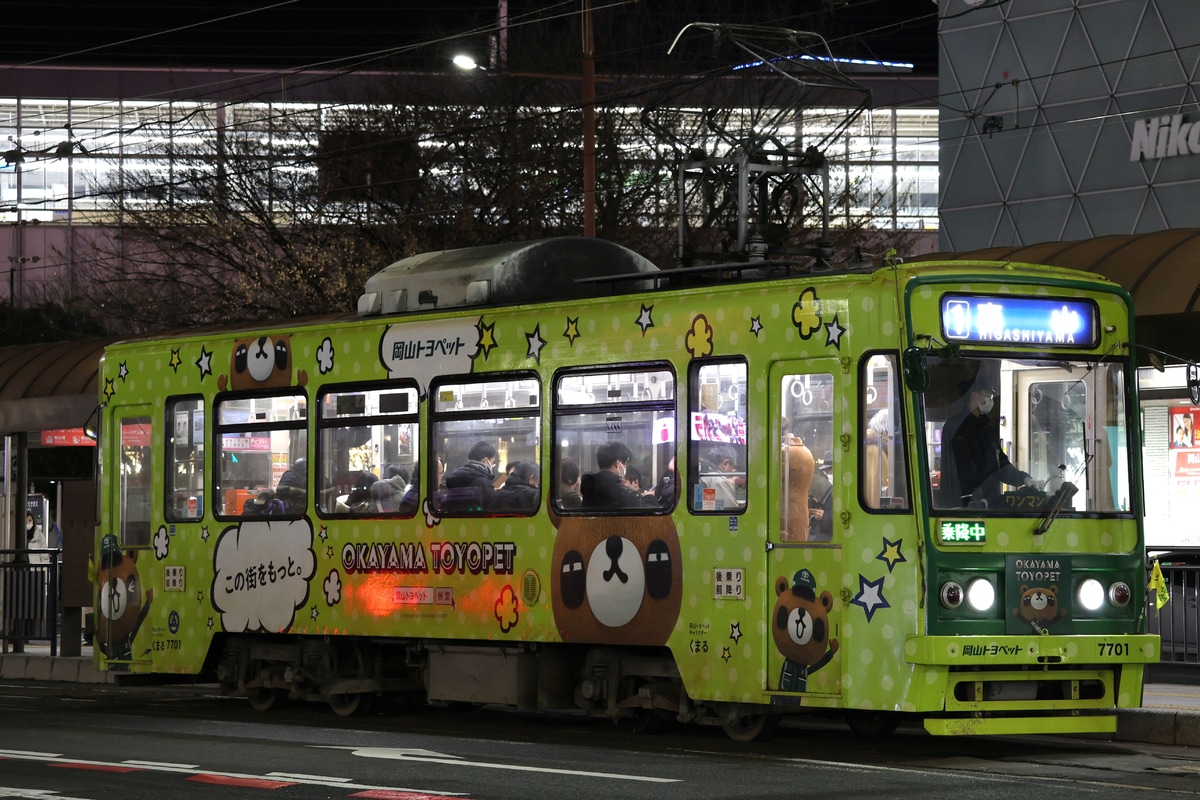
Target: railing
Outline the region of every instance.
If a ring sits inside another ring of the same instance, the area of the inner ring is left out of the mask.
[[[51,657],[57,656],[58,642],[60,550],[34,550],[26,551],[0,550],[0,638],[6,653],[10,645],[17,651],[23,650],[24,643],[31,641],[49,641]],[[45,560],[49,563],[28,563]]]
[[[1156,609],[1155,592],[1152,588],[1147,592],[1147,631],[1161,636],[1161,655],[1160,666],[1152,669],[1158,679],[1168,679],[1200,683],[1200,614],[1197,609],[1200,598],[1200,554],[1173,553],[1160,556],[1160,565],[1169,594],[1169,602],[1160,609]]]

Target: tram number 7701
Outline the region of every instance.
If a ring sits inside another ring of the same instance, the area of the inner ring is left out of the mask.
[[[1129,655],[1129,644],[1121,642],[1101,642],[1097,644],[1099,657],[1121,657]]]

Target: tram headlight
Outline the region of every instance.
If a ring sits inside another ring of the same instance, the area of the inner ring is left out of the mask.
[[[1132,598],[1132,591],[1129,585],[1122,581],[1116,581],[1109,588],[1108,596],[1110,601],[1114,606],[1121,607],[1128,605]]]
[[[995,588],[989,579],[983,578],[975,578],[967,585],[966,594],[968,604],[975,612],[983,612],[991,609],[995,601]]]
[[[952,581],[948,581],[941,586],[940,597],[943,606],[949,609],[957,608],[963,602],[964,594],[962,586],[956,582]]]
[[[1105,591],[1103,585],[1096,578],[1088,578],[1080,583],[1077,592],[1077,599],[1080,605],[1088,611],[1093,612],[1097,611],[1103,606],[1105,599]]]

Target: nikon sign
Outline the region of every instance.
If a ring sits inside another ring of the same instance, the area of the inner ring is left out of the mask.
[[[1134,123],[1129,161],[1136,162],[1142,159],[1155,159],[1192,154],[1200,154],[1200,123],[1184,122],[1182,114],[1176,114],[1139,120]]]

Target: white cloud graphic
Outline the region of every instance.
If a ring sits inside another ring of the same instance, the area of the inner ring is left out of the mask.
[[[160,526],[153,539],[153,544],[156,560],[163,560],[169,555],[169,536],[165,526]]]
[[[221,613],[224,630],[234,632],[264,630],[271,632],[285,631],[292,625],[295,610],[306,604],[310,581],[315,572],[315,555],[312,549],[313,531],[308,519],[290,521],[247,521],[223,530],[216,545],[214,561],[215,573],[210,595],[214,606]]]
[[[478,349],[479,332],[474,323],[467,320],[448,320],[439,322],[407,323],[388,326],[380,341],[380,359],[392,379],[411,377],[418,382],[422,396],[426,394],[431,377],[441,374],[470,373],[472,365],[471,358]]]
[[[340,575],[336,569],[330,571],[324,582],[323,586],[327,605],[332,606],[337,604],[341,598],[341,586]]]
[[[326,337],[322,342],[316,354],[319,371],[323,375],[328,373],[333,369],[334,363],[334,349],[330,338]]]

